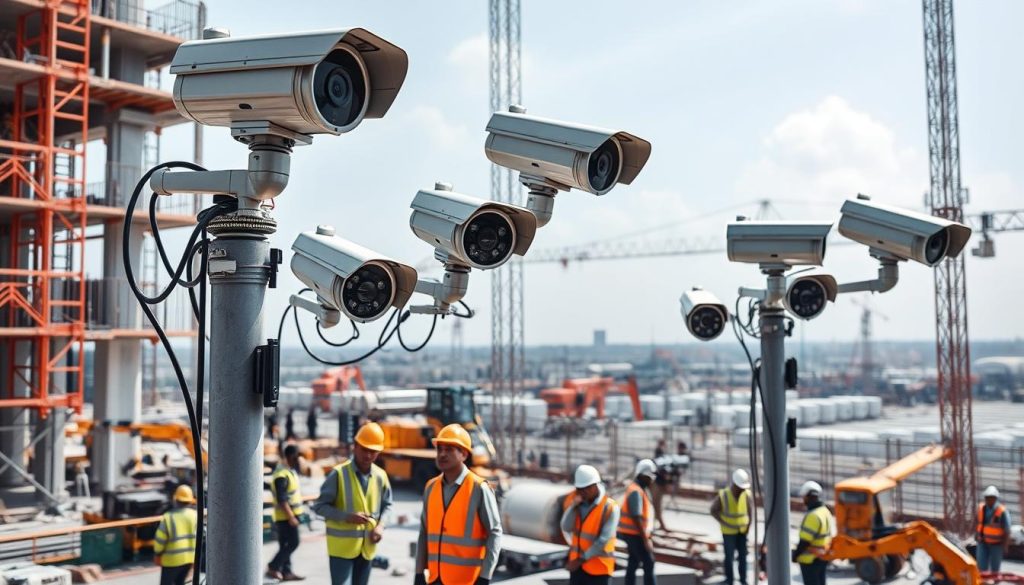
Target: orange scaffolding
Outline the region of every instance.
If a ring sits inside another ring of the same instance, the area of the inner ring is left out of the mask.
[[[18,16],[16,54],[18,60],[38,66],[15,86],[11,128],[13,139],[0,141],[0,196],[27,201],[11,213],[8,223],[9,256],[0,268],[0,313],[4,317],[0,332],[7,339],[8,365],[0,392],[0,407],[34,408],[44,418],[53,407],[80,410],[83,402],[85,322],[85,245],[87,218],[85,194],[89,91],[90,8],[88,0],[47,0],[40,7]],[[14,396],[15,382],[28,388],[26,396]],[[29,349],[27,363],[18,363],[19,349]]]

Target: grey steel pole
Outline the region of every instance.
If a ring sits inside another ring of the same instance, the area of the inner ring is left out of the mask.
[[[219,235],[210,245],[210,283],[211,287],[209,436],[207,582],[211,585],[228,585],[238,583],[262,583],[263,429],[263,405],[261,395],[255,393],[255,348],[264,343],[263,330],[264,299],[270,276],[270,255],[266,229],[245,221],[241,211],[211,222],[210,232]]]
[[[771,522],[766,526],[765,539],[767,546],[767,569],[769,585],[790,585],[789,475],[786,436],[786,401],[784,379],[785,351],[784,347],[785,331],[784,309],[776,304],[761,305],[760,314],[761,352],[761,385],[763,392],[763,415],[765,431],[763,435],[763,458],[765,462],[766,496],[766,514],[771,514]],[[771,280],[778,277],[769,276],[769,291],[773,290]]]

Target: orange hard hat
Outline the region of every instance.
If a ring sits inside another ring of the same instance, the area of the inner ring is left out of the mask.
[[[469,434],[460,424],[451,424],[441,429],[437,437],[431,441],[435,447],[439,444],[447,444],[454,445],[464,448],[468,453],[472,453],[472,442]]]
[[[367,449],[378,452],[383,450],[385,445],[385,434],[383,429],[377,422],[369,422],[362,426],[358,431],[355,437],[355,442],[361,446]]]
[[[176,488],[173,497],[174,501],[179,503],[190,504],[195,503],[193,491],[189,485],[181,485]]]

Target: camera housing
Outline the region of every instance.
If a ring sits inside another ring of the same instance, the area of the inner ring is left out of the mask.
[[[414,268],[391,259],[336,235],[333,226],[320,225],[315,231],[302,232],[292,245],[293,254],[291,268],[296,277],[316,293],[321,304],[340,311],[354,321],[366,323],[381,317],[392,307],[401,308],[407,303],[416,286],[417,273]]]
[[[802,275],[789,278],[783,303],[787,311],[803,320],[810,320],[820,315],[825,309],[828,302],[834,302],[838,293],[838,284],[833,276],[825,274],[816,275]]]
[[[718,337],[724,330],[729,317],[728,309],[714,294],[699,287],[693,287],[692,289],[684,292],[680,299],[681,312],[689,332],[701,341],[709,341]]]
[[[170,66],[170,73],[176,75],[172,96],[177,110],[185,117],[201,124],[213,126],[232,126],[254,122],[268,122],[299,134],[339,134],[353,130],[364,118],[383,118],[397,96],[407,73],[408,59],[404,50],[362,28],[318,31],[245,37],[229,37],[190,41],[179,46]]]
[[[838,229],[841,235],[869,247],[873,256],[881,258],[887,256],[900,260],[912,260],[931,267],[938,264],[947,257],[954,257],[960,253],[970,238],[972,230],[965,225],[933,216],[896,207],[872,202],[858,195],[858,199],[850,199],[843,204]]]
[[[478,269],[491,269],[499,267],[510,259],[513,254],[524,255],[532,244],[537,228],[537,219],[529,210],[521,207],[478,198],[454,192],[450,184],[437,183],[434,189],[418,191],[411,204],[410,227],[416,236],[435,247],[442,255],[446,256],[445,263],[455,263]]]
[[[733,262],[750,263],[765,265],[783,265],[788,267],[800,265],[809,265],[820,266],[824,260],[826,249],[826,239],[832,227],[832,223],[814,222],[744,221],[727,224],[727,249],[728,259]]]

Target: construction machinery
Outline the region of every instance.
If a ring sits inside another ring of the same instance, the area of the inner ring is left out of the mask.
[[[163,421],[157,422],[114,424],[108,426],[114,432],[128,433],[134,436],[138,436],[147,442],[163,442],[176,444],[184,448],[192,459],[196,460],[191,428],[185,423],[178,421]],[[75,426],[69,425],[65,432],[69,435],[83,436],[87,446],[91,446],[91,432],[96,426],[95,421],[83,420],[75,420]],[[207,454],[204,447],[202,457],[204,468],[207,463]]]
[[[322,373],[318,379],[313,381],[311,385],[313,392],[313,403],[323,412],[332,412],[331,396],[336,393],[342,393],[352,389],[354,385],[365,393],[367,389],[359,366],[348,365],[331,368]]]
[[[913,551],[921,549],[932,558],[932,583],[971,585],[982,584],[982,579],[975,560],[965,551],[941,534],[935,527],[924,521],[914,521],[903,524],[888,524],[880,502],[880,495],[897,487],[901,481],[930,464],[953,456],[952,449],[936,445],[930,445],[902,458],[870,476],[850,478],[836,483],[835,505],[837,533],[829,549],[822,557],[827,560],[847,559],[853,562],[858,576],[867,583],[879,583],[898,574]]]
[[[548,404],[548,418],[564,417],[583,418],[590,408],[594,408],[597,420],[605,419],[605,403],[608,395],[614,393],[625,394],[630,398],[634,421],[644,420],[635,378],[631,376],[621,383],[612,377],[595,377],[566,379],[560,387],[543,389],[538,396]]]

